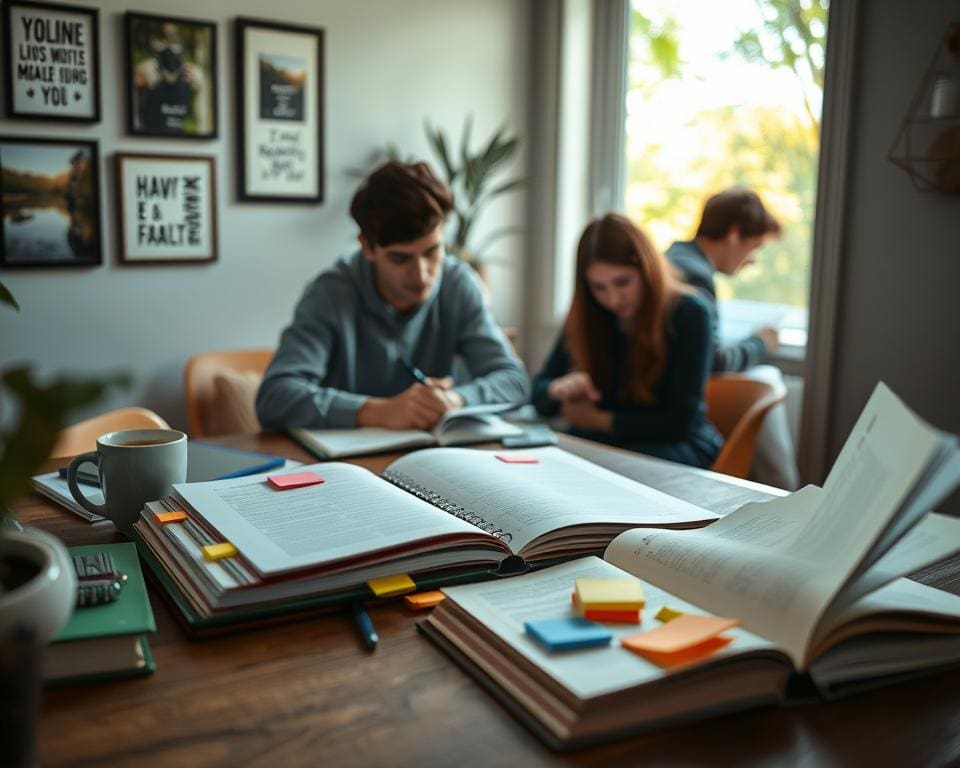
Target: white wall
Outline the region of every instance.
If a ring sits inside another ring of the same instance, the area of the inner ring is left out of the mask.
[[[884,380],[918,413],[941,429],[960,434],[960,354],[960,196],[915,191],[908,175],[885,158],[925,70],[950,22],[960,21],[960,0],[923,0],[911,4],[895,0],[874,0],[860,3],[858,70],[855,89],[844,252],[839,294],[835,377],[830,395],[829,467],[878,380]],[[960,493],[940,509],[960,513]]]
[[[92,126],[0,120],[1,134],[99,139],[105,264],[89,269],[2,270],[0,276],[22,305],[19,315],[0,309],[0,366],[26,359],[46,373],[125,369],[135,376],[134,387],[97,406],[96,411],[131,402],[151,407],[177,426],[184,425],[181,378],[187,357],[203,350],[274,345],[308,279],[354,247],[355,229],[347,208],[357,181],[347,171],[368,166],[372,151],[390,141],[409,154],[429,157],[421,126],[426,116],[458,140],[465,115],[474,113],[474,138],[485,139],[504,121],[528,145],[534,139],[527,132],[529,18],[527,3],[514,0],[450,1],[440,0],[336,0],[210,1],[166,0],[161,6],[142,0],[101,2],[102,122]],[[265,17],[267,12],[277,21],[318,26],[326,29],[325,114],[325,202],[316,206],[236,203],[233,17]],[[220,139],[213,141],[176,141],[125,136],[126,112],[122,25],[125,10],[198,17],[218,22]],[[111,158],[116,151],[213,154],[217,163],[219,261],[212,265],[124,267],[117,264],[115,233],[117,209]],[[493,308],[500,323],[518,325],[522,314],[524,237],[500,241],[494,250],[508,264],[491,270]],[[522,192],[500,199],[480,223],[481,231],[525,223],[525,196]],[[512,173],[524,174],[524,150]]]

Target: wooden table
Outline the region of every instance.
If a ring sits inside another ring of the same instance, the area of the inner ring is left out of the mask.
[[[138,766],[314,766],[375,765],[408,766],[485,765],[524,766],[616,764],[810,766],[816,765],[937,766],[960,762],[960,671],[945,673],[833,703],[757,711],[669,729],[569,755],[551,753],[414,628],[417,617],[397,602],[371,610],[381,642],[375,653],[364,652],[349,616],[339,614],[197,642],[188,640],[161,594],[151,585],[150,592],[158,629],[149,639],[158,670],[151,677],[45,691],[39,727],[41,765]],[[718,476],[564,437],[561,446],[629,476],[723,514],[745,502],[767,496],[759,485],[721,480]],[[16,508],[19,519],[55,533],[69,544],[121,541],[110,523],[90,525],[42,500],[30,498]],[[309,461],[309,456],[283,437],[266,435],[228,438],[219,442]],[[960,594],[960,558],[916,577]],[[357,462],[379,472],[394,456],[381,456]]]

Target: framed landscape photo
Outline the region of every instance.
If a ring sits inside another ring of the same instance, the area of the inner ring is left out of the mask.
[[[119,261],[125,264],[175,264],[209,262],[217,260],[215,161],[214,156],[133,154],[116,153],[117,198],[119,205],[118,229]]]
[[[317,28],[281,24],[238,17],[236,24],[236,48],[238,59],[238,200],[243,201],[308,203],[323,202],[323,84],[324,30]]]
[[[98,168],[99,164],[98,147],[96,141],[57,139],[40,139],[0,136],[0,267],[41,267],[98,265],[102,262]]]
[[[91,123],[100,122],[99,41],[99,12],[97,8],[17,0],[8,0],[3,4],[4,76],[7,117],[19,119],[86,122]]]
[[[128,98],[128,130],[130,134],[171,138],[208,139],[217,137],[217,31],[215,23],[201,20],[127,12],[125,16],[125,62]]]

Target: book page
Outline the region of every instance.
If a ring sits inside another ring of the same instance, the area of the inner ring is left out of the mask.
[[[450,535],[485,537],[477,528],[395,487],[363,468],[343,463],[323,463],[302,467],[297,470],[314,472],[324,479],[323,483],[279,492],[268,484],[264,475],[204,483],[174,485],[175,495],[205,520],[227,541],[233,544],[262,576],[392,547],[426,538]]]
[[[782,499],[748,504],[702,531],[631,531],[621,535],[609,548],[605,558],[617,565],[722,615],[740,617],[748,628],[789,650],[797,666],[803,668],[807,649],[818,622],[834,598],[894,520],[941,445],[940,435],[917,418],[882,384],[877,387],[840,454],[822,490],[812,485]]]
[[[498,440],[504,436],[522,434],[524,429],[514,425],[495,415],[487,414],[464,415],[460,412],[450,412],[457,414],[453,417],[445,419],[434,431],[437,443],[442,446],[491,441]]]
[[[517,553],[538,536],[565,526],[604,522],[640,525],[686,524],[719,519],[716,514],[643,485],[554,447],[546,447],[521,451],[538,459],[534,464],[510,464],[497,459],[498,452],[458,448],[438,448],[414,452],[393,462],[383,475],[402,484],[403,478],[504,532],[504,538]]]
[[[694,606],[650,584],[644,584],[645,603],[642,625],[610,623],[603,625],[615,635],[610,646],[579,650],[574,653],[549,653],[525,634],[524,621],[574,616],[570,598],[576,579],[589,577],[606,578],[624,577],[622,571],[594,556],[517,577],[443,589],[448,596],[527,658],[582,699],[624,689],[661,678],[671,673],[620,646],[619,640],[659,626],[653,617],[664,605],[682,612],[704,613]],[[771,643],[740,628],[734,628],[723,633],[734,637],[733,642],[716,653],[712,660],[719,661],[744,652],[759,650],[774,650]]]

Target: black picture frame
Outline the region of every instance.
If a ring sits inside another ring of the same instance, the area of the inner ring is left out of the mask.
[[[126,12],[124,18],[124,67],[126,71],[127,105],[127,130],[129,134],[174,139],[205,140],[218,138],[217,24],[213,21],[174,16]]]
[[[99,8],[22,0],[9,0],[3,4],[5,112],[10,119],[86,123],[99,123],[101,118],[99,22]]]
[[[310,204],[324,202],[324,29],[242,17],[235,21],[235,48],[237,59],[237,200],[243,202]]]
[[[115,156],[115,173],[118,211],[117,224],[118,262],[123,265],[176,265],[210,263],[218,260],[216,181],[216,158],[212,155],[149,154],[117,152]]]
[[[33,138],[18,136],[0,136],[0,268],[17,268],[94,266],[102,263],[102,237],[98,142],[93,140]]]

